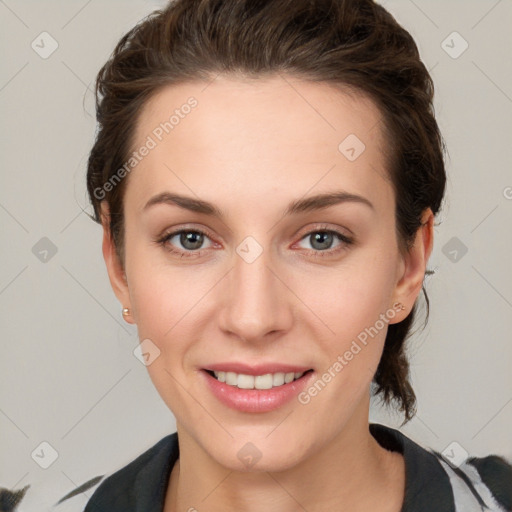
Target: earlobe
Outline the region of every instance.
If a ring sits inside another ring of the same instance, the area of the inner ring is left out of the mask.
[[[433,241],[434,233],[433,228],[434,216],[430,208],[427,208],[422,215],[421,225],[417,231],[413,245],[404,257],[401,263],[402,272],[396,285],[393,297],[393,303],[400,302],[405,305],[403,316],[396,320],[401,321],[410,313],[415,301],[421,290],[423,283],[427,264],[433,248]]]
[[[117,251],[110,229],[110,218],[108,205],[102,203],[102,221],[103,233],[102,250],[111,286],[117,298],[124,309],[131,310],[130,298],[126,276]],[[130,315],[123,314],[123,318],[129,323],[134,323]]]

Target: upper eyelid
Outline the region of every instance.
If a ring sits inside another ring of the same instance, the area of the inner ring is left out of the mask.
[[[180,228],[179,229],[171,230],[163,233],[163,235],[158,239],[162,241],[167,241],[172,238],[183,233],[193,232],[202,234],[209,238],[212,244],[216,243],[212,239],[212,237],[207,230],[196,228]],[[202,249],[197,249],[197,251],[204,250]],[[192,250],[187,252],[193,252]]]

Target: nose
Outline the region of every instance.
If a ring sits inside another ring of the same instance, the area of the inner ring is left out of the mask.
[[[292,301],[294,296],[290,289],[283,271],[273,268],[270,250],[264,249],[262,253],[253,261],[237,253],[233,257],[233,268],[227,275],[220,293],[219,302],[221,308],[220,317],[220,326],[224,333],[234,336],[250,343],[265,342],[276,337],[290,329],[293,321]]]

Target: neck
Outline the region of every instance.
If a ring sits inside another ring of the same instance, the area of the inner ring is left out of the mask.
[[[180,457],[172,470],[164,510],[166,512],[190,511],[206,509],[212,512],[235,510],[246,512],[257,512],[264,510],[271,512],[294,512],[305,509],[309,512],[342,511],[360,512],[371,510],[386,512],[399,512],[402,506],[405,486],[405,467],[402,455],[383,449],[369,432],[367,414],[363,421],[353,421],[312,456],[285,470],[272,472],[266,471],[241,472],[229,469],[215,462],[178,424],[178,435],[180,442]]]

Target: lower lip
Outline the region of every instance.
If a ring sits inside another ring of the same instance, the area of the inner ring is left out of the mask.
[[[278,387],[264,390],[250,389],[252,390],[243,389],[221,382],[204,370],[200,372],[205,376],[208,387],[220,402],[233,409],[243,412],[257,413],[268,412],[277,409],[290,401],[300,393],[308,384],[313,377],[314,373],[312,370],[296,380]]]

